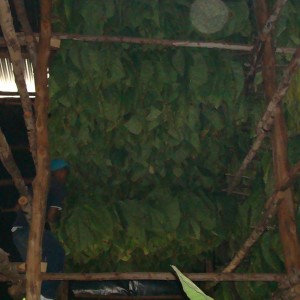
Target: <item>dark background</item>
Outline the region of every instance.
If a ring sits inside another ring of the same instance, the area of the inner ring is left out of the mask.
[[[32,178],[34,175],[33,165],[31,155],[29,151],[26,130],[25,128],[21,106],[0,105],[0,126],[8,142],[12,149],[13,155],[18,166],[19,167],[24,178]],[[10,179],[10,176],[1,163],[0,166],[0,206],[2,211],[0,213],[0,230],[1,234],[0,239],[0,248],[9,253],[11,261],[22,261],[12,240],[11,228],[15,218],[15,212],[6,212],[5,210],[14,207],[18,198],[18,192],[12,184],[3,186],[3,180]],[[6,300],[11,299],[7,294],[7,283],[0,283],[0,300]]]

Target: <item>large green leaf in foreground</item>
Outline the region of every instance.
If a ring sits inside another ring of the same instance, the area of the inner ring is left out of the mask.
[[[184,275],[174,266],[172,266],[173,269],[176,273],[182,285],[183,289],[188,297],[192,300],[214,300],[214,299],[208,296],[198,287],[188,278]]]

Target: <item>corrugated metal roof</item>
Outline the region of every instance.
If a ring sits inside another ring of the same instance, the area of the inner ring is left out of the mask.
[[[3,92],[18,92],[15,82],[12,65],[9,59],[3,58],[4,59],[0,59],[0,91]],[[25,79],[28,91],[29,92],[35,92],[34,78],[33,69],[31,62],[27,59],[24,60],[24,65]]]

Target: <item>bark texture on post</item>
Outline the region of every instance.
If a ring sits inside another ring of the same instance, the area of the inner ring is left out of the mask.
[[[291,282],[296,282],[299,280],[300,270],[300,250],[295,219],[295,208],[293,200],[293,194],[291,188],[288,188],[278,196],[283,199],[279,205],[278,218],[280,235],[284,252],[285,264],[286,269]],[[281,106],[278,104],[275,111],[274,120],[274,124],[272,140],[273,148],[273,159],[275,180],[277,186],[288,174],[287,138],[285,122]],[[271,100],[276,90],[276,82],[275,57],[272,45],[271,37],[269,36],[266,41],[263,54],[263,74],[265,93],[268,101]],[[260,29],[262,27],[268,17],[268,8],[265,0],[258,0],[256,9],[258,22]],[[300,299],[300,296],[296,296],[295,300]]]
[[[48,131],[47,125],[48,117],[48,109],[49,97],[47,71],[50,52],[51,24],[51,0],[40,0],[41,12],[41,20],[40,37],[38,49],[36,76],[36,95],[35,106],[36,116],[37,148],[37,168],[36,177],[33,184],[34,198],[32,208],[32,213],[33,217],[31,222],[28,246],[26,278],[27,276],[26,289],[26,299],[31,300],[39,300],[41,291],[41,272],[40,267],[42,247],[42,239],[45,220],[45,212],[49,183],[49,163],[50,159],[49,154]]]
[[[25,123],[28,135],[29,142],[30,148],[35,165],[36,163],[36,139],[35,120],[32,105],[26,85],[24,74],[24,61],[22,57],[20,45],[13,25],[13,21],[8,0],[0,0],[0,23],[3,34],[6,41],[10,56],[11,61],[13,66],[13,72],[15,77],[15,81],[20,95],[24,116]]]
[[[255,78],[257,65],[260,60],[263,47],[263,45],[267,37],[271,32],[281,12],[287,1],[288,0],[277,0],[274,6],[272,14],[269,17],[265,24],[259,37],[255,43],[253,49],[250,62],[250,69],[246,77],[245,84],[246,88],[245,89],[247,95],[249,88],[249,84],[252,83],[253,79]]]
[[[22,29],[25,35],[25,40],[30,59],[33,65],[34,72],[36,69],[36,59],[37,47],[37,43],[35,38],[30,24],[28,19],[26,10],[24,0],[14,0],[14,4],[19,22],[20,22]]]

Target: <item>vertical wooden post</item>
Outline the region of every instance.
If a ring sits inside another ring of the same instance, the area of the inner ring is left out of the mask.
[[[293,194],[290,187],[286,191],[282,192],[280,196],[283,200],[280,204],[278,213],[279,229],[284,253],[285,265],[289,278],[293,282],[297,282],[299,280],[300,270],[300,251],[295,219],[295,209],[293,199]],[[279,104],[274,117],[274,126],[272,134],[273,158],[274,172],[276,185],[288,175],[287,136],[284,117],[281,106]],[[276,73],[275,64],[276,66],[274,51],[272,47],[272,42],[270,34],[266,39],[263,54],[263,74],[265,94],[269,102],[276,90]],[[268,17],[268,9],[266,0],[258,0],[256,9],[257,11],[257,19],[260,29],[266,21]],[[298,296],[295,300],[300,299]]]
[[[40,38],[38,47],[38,51],[36,75],[36,98],[35,102],[36,120],[37,144],[37,168],[36,177],[33,184],[33,188],[34,196],[32,206],[32,219],[30,228],[30,232],[28,244],[26,281],[26,300],[40,300],[41,282],[41,273],[40,269],[41,257],[42,239],[45,220],[45,212],[49,183],[49,163],[50,159],[49,154],[48,131],[47,125],[48,113],[48,106],[49,98],[47,72],[50,52],[51,24],[50,15],[51,17],[51,0],[40,0],[41,12]]]

